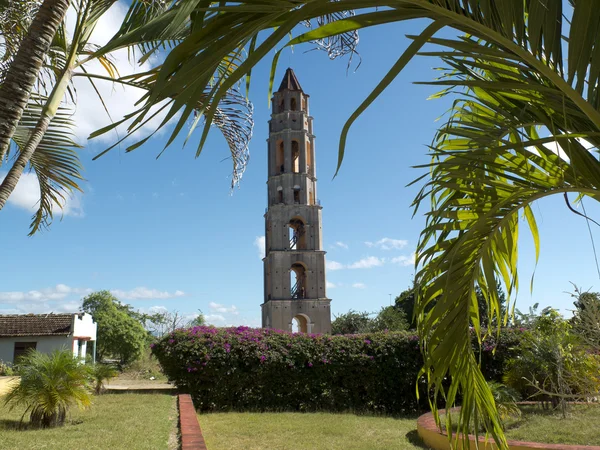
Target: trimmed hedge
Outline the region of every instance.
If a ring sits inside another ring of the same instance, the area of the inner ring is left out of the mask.
[[[201,410],[283,410],[306,411],[324,410],[335,411],[368,411],[389,414],[402,414],[426,409],[428,405],[425,379],[419,380],[420,401],[416,397],[416,381],[423,362],[416,335],[404,332],[337,336],[294,333],[266,329],[195,327],[187,330],[178,330],[162,338],[152,349],[168,378],[180,388],[190,393],[197,408]],[[514,346],[517,333],[505,333],[494,356],[491,351],[493,343],[486,343],[482,349],[483,372],[499,382],[509,347]]]

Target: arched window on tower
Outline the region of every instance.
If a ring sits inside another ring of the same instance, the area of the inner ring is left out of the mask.
[[[291,331],[295,333],[308,333],[309,323],[308,317],[302,314],[299,314],[292,319],[292,329]]]
[[[279,103],[279,109],[278,111],[279,113],[284,112],[285,105],[284,104],[284,99],[282,98]]]
[[[297,102],[296,98],[292,97],[291,99],[290,106],[290,110],[293,111],[297,111]]]
[[[306,157],[307,171],[309,174],[311,173],[312,159],[311,145],[310,141],[306,141],[305,145],[306,149]]]
[[[291,250],[302,250],[306,249],[306,234],[305,225],[303,220],[299,218],[294,218],[288,223],[289,229],[289,246]]]
[[[301,263],[294,263],[291,268],[290,273],[290,284],[291,288],[290,291],[292,299],[302,299],[306,298],[307,275],[305,266]]]
[[[293,195],[294,203],[299,204],[300,202],[300,193],[301,189],[299,185],[295,185],[293,188]]]
[[[302,111],[305,112],[307,111],[306,104],[306,99],[303,95],[302,98]]]
[[[292,171],[297,174],[300,170],[300,156],[299,145],[297,141],[293,139],[292,144]]]
[[[283,189],[282,186],[278,186],[277,188],[278,194],[278,203],[284,203]]]
[[[276,173],[280,173],[278,174],[284,173],[285,169],[284,162],[284,144],[282,140],[278,144],[277,148],[276,159]]]

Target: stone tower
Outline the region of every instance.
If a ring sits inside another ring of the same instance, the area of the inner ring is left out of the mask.
[[[330,300],[326,295],[325,253],[322,249],[322,208],[317,199],[316,184],[315,151],[312,118],[309,114],[309,96],[304,93],[292,69],[288,68],[278,90],[272,98],[272,114],[269,123],[268,156],[268,207],[265,217],[266,255],[264,259],[264,302],[262,306],[262,327],[292,331],[292,320],[297,321],[299,331],[311,333],[331,333]]]

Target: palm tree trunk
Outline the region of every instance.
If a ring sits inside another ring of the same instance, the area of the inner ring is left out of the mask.
[[[30,94],[37,79],[45,57],[60,24],[70,4],[70,0],[44,0],[17,52],[6,75],[4,82],[0,88],[0,164],[10,145],[11,139],[14,133],[29,99]]]

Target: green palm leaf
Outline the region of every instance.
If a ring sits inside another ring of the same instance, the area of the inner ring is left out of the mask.
[[[63,206],[68,198],[81,189],[78,183],[83,179],[81,172],[83,169],[76,151],[82,147],[75,143],[73,132],[74,124],[71,119],[72,111],[65,107],[61,107],[50,123],[49,127],[33,156],[30,161],[30,167],[36,174],[40,189],[40,199],[32,219],[29,236],[37,231],[48,226],[52,220],[55,208]],[[27,143],[29,136],[36,125],[46,98],[41,96],[32,96],[13,138],[14,142],[19,149]]]

